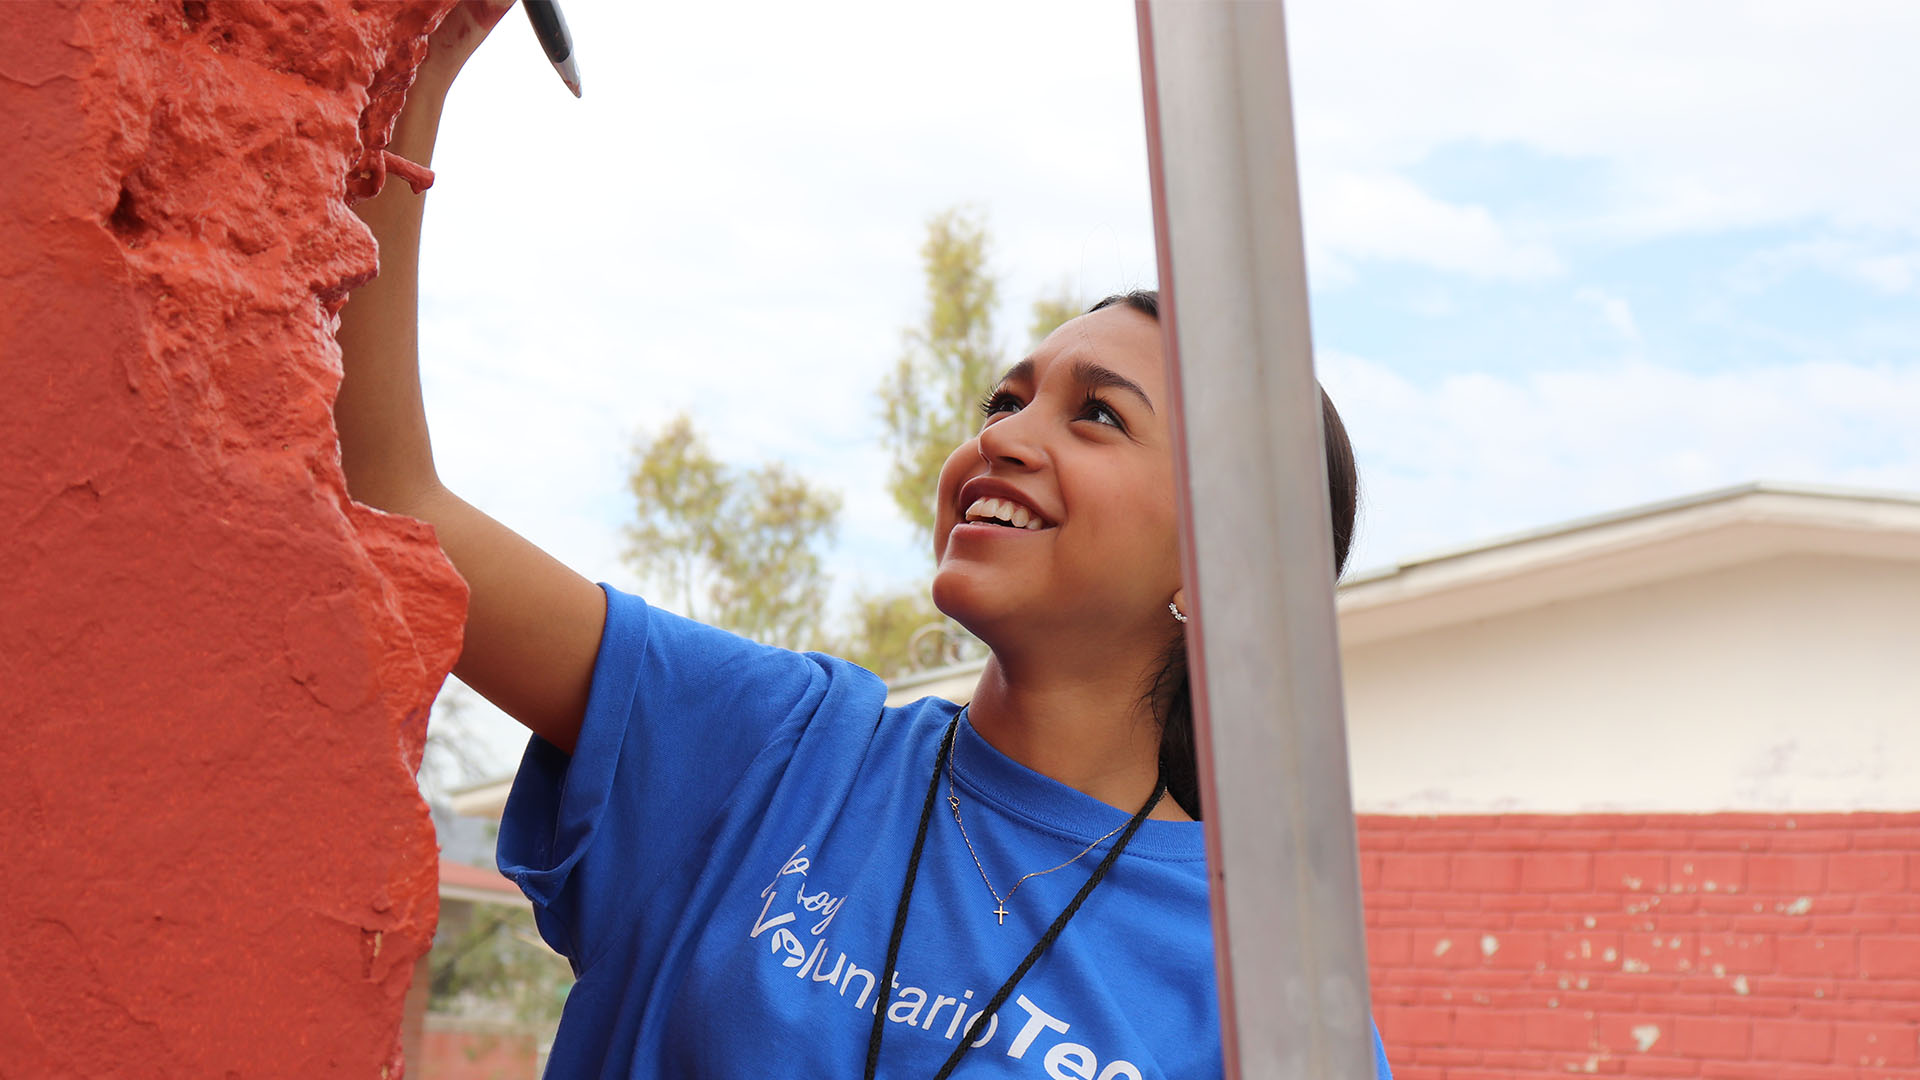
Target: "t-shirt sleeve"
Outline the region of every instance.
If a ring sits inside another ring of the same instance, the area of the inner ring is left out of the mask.
[[[581,733],[571,757],[537,736],[531,739],[507,800],[498,838],[497,865],[530,898],[543,938],[582,972],[620,923],[620,912],[632,912],[661,878],[687,861],[754,761],[784,727],[802,725],[819,708],[840,662],[760,644],[657,608],[603,583],[607,613]]]

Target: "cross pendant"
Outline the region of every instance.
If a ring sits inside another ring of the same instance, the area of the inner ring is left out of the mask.
[[[1004,925],[1005,916],[1009,913],[1004,908],[1003,903],[996,907],[993,913],[998,917],[998,921],[1000,925]]]

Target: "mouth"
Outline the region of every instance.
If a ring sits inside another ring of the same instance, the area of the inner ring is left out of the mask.
[[[1010,499],[995,497],[982,497],[974,500],[965,511],[961,524],[970,524],[1022,531],[1041,531],[1055,527],[1047,521],[1032,509]]]

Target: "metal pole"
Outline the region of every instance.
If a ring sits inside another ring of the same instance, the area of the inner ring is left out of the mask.
[[[1137,0],[1162,300],[1182,498],[1182,546],[1187,598],[1196,611],[1187,632],[1209,862],[1225,1059],[1228,1077],[1343,1080],[1374,1076],[1355,827],[1351,804],[1333,595],[1333,559],[1318,390],[1313,368],[1281,0]]]

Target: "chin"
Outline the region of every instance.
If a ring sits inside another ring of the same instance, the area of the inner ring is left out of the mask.
[[[946,565],[936,570],[929,592],[935,607],[991,647],[995,628],[1009,618],[1018,617],[1008,604],[1004,585],[997,587],[974,567]]]
[[[978,615],[980,603],[985,599],[984,583],[975,579],[963,569],[944,565],[936,569],[930,588],[930,596],[936,608],[972,632],[974,628],[971,624]]]

